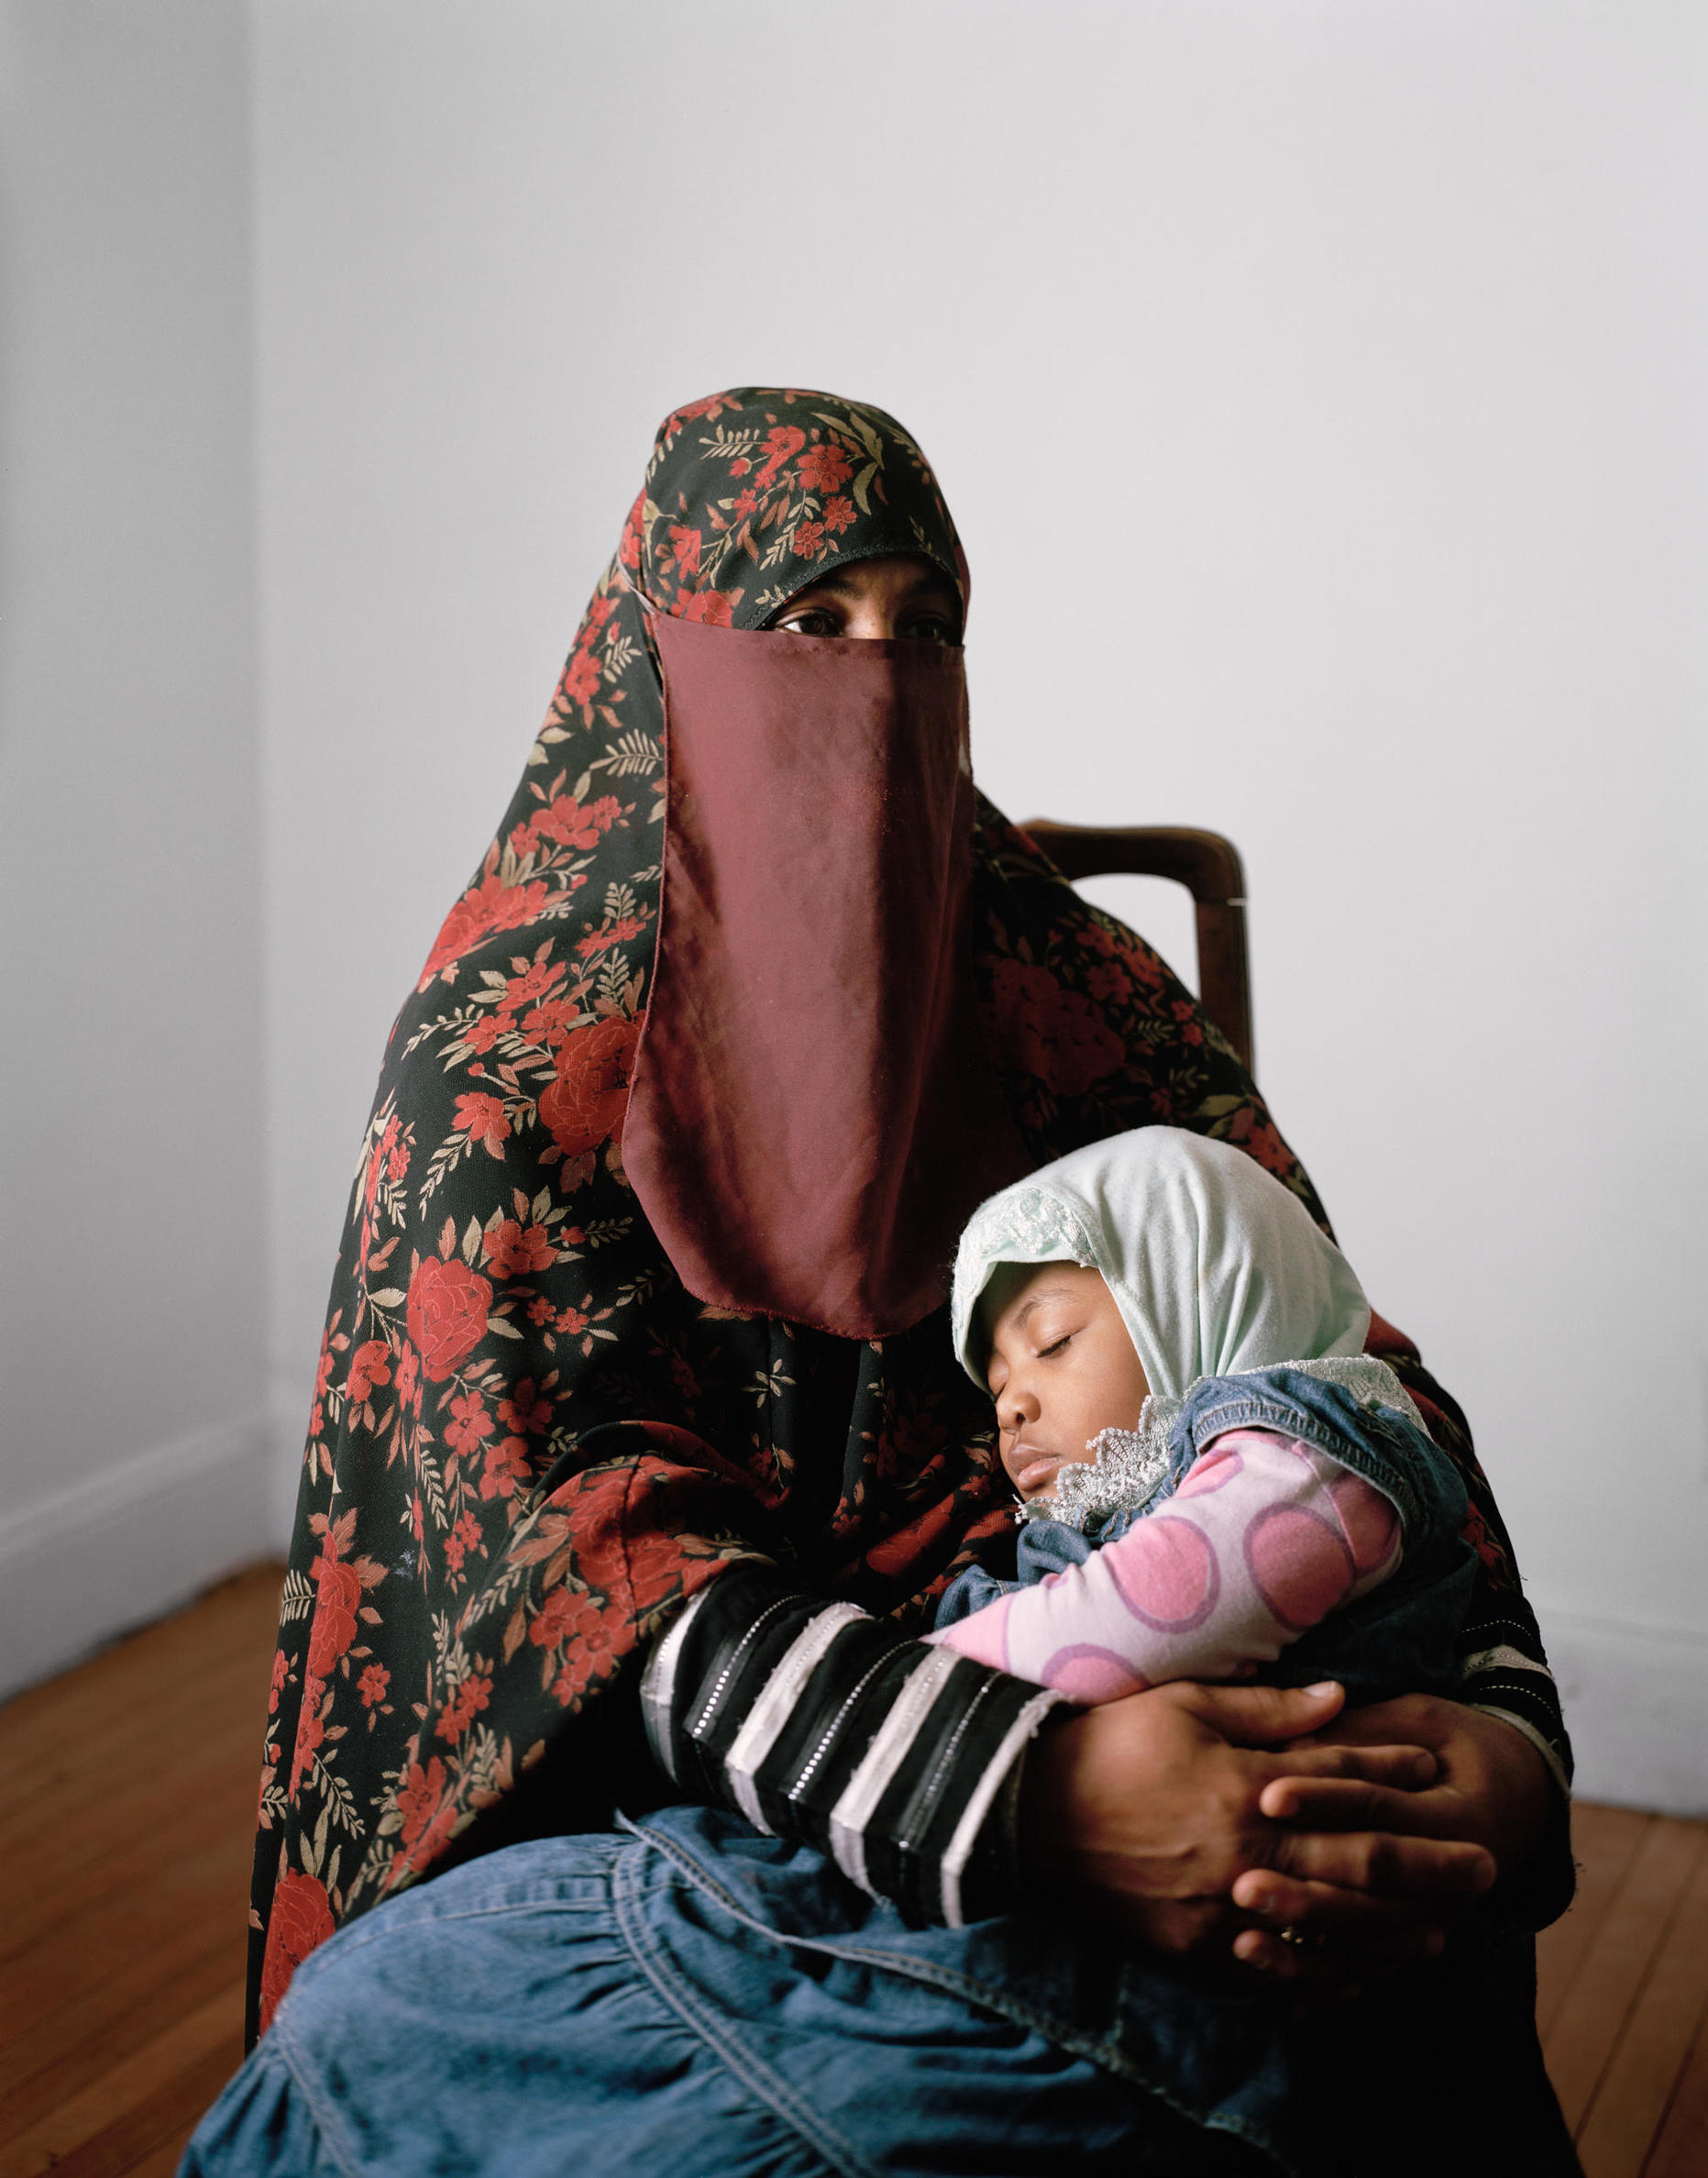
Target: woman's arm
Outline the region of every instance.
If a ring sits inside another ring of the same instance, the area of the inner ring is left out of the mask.
[[[1501,1719],[1537,1749],[1562,1799],[1569,1795],[1573,1760],[1559,1698],[1536,1618],[1522,1590],[1514,1547],[1487,1478],[1479,1465],[1463,1412],[1424,1365],[1416,1349],[1402,1332],[1373,1313],[1366,1349],[1394,1371],[1417,1406],[1435,1443],[1457,1466],[1469,1499],[1465,1534],[1478,1556],[1475,1586],[1458,1643],[1458,1701]],[[1563,1911],[1572,1893],[1570,1854],[1556,1855],[1555,1877],[1566,1885],[1554,1912]]]
[[[1294,1841],[1256,1807],[1264,1786],[1284,1776],[1352,1778],[1403,1789],[1432,1779],[1434,1761],[1416,1747],[1277,1749],[1334,1718],[1341,1691],[1167,1686],[1078,1715],[1052,1692],[903,1635],[891,1623],[793,1593],[776,1567],[754,1562],[722,1571],[658,1645],[642,1691],[648,1735],[660,1763],[689,1796],[733,1808],[762,1830],[813,1844],[863,1887],[893,1899],[914,1919],[958,1924],[1052,1895],[1169,1949],[1185,1949],[1231,1931],[1229,1893],[1237,1876]],[[1484,1864],[1480,1848],[1423,1839],[1407,1841],[1395,1864],[1422,1898],[1438,1901],[1464,1896],[1467,1868]],[[1375,1899],[1352,1909],[1384,1941],[1401,1917]],[[1057,1705],[1065,1720],[1027,1743]]]
[[[810,1843],[863,1888],[893,1900],[913,1919],[957,1926],[1018,1903],[1013,1860],[1013,1802],[1022,1749],[1060,1695],[915,1640],[854,1606],[799,1596],[773,1565],[737,1564],[712,1580],[657,1645],[641,1692],[648,1739],[662,1767],[691,1797],[733,1808],[762,1831]]]

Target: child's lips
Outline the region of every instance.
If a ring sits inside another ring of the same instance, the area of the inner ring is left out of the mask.
[[[1034,1445],[1020,1443],[1014,1446],[1009,1458],[1009,1469],[1017,1488],[1024,1495],[1041,1489],[1048,1484],[1062,1463],[1062,1455],[1047,1452]]]

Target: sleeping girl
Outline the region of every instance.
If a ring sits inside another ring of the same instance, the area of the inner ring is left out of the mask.
[[[969,1569],[942,1598],[934,1641],[1085,1703],[1100,1703],[1166,1680],[1257,1677],[1291,1686],[1340,1679],[1351,1703],[1455,1685],[1455,1641],[1472,1584],[1464,1489],[1393,1371],[1362,1353],[1370,1310],[1349,1265],[1295,1198],[1239,1149],[1175,1129],[1153,1126],[1089,1146],[1041,1170],[983,1204],[962,1236],[955,1273],[952,1323],[961,1361],[997,1401],[1000,1458],[1021,1499],[1017,1581]]]

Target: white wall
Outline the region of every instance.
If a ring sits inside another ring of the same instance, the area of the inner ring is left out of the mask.
[[[0,1695],[173,1603],[266,1545],[266,1465],[261,1393],[266,1145],[260,1125],[259,825],[252,631],[248,86],[244,17],[217,0],[149,0],[146,9],[75,0],[16,0],[0,13],[0,444],[6,484],[0,556],[6,626],[0,657]]]
[[[613,539],[658,415],[682,398],[745,378],[825,384],[890,405],[924,438],[962,523],[976,580],[971,658],[981,777],[1014,813],[1198,822],[1236,837],[1251,878],[1260,1073],[1381,1308],[1410,1329],[1471,1410],[1569,1685],[1590,1790],[1677,1807],[1708,1807],[1708,1421],[1702,1279],[1702,696],[1704,279],[1698,226],[1708,172],[1706,17],[1653,0],[891,0],[592,6],[564,0],[294,0],[252,6],[259,569],[266,915],[269,1380],[282,1516],[346,1189],[390,1016],[507,797],[585,595]],[[236,25],[227,14],[107,8],[102,19]],[[176,1141],[155,1170],[194,1171]]]

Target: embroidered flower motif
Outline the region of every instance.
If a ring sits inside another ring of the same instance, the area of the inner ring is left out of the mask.
[[[1051,970],[1014,960],[998,962],[992,978],[990,1010],[994,1046],[1058,1095],[1079,1096],[1115,1071],[1125,1059],[1125,1045],[1084,994],[1064,987]]]
[[[619,1132],[624,1111],[644,1017],[612,1018],[590,1025],[568,1036],[556,1055],[555,1078],[539,1100],[539,1116],[558,1148],[569,1158],[582,1155]]]
[[[407,1320],[411,1338],[420,1355],[423,1372],[431,1383],[444,1382],[469,1357],[485,1334],[492,1296],[491,1283],[459,1260],[445,1261],[430,1256],[423,1260],[410,1286],[407,1299]]]
[[[273,1890],[260,1985],[259,2026],[266,2029],[295,1969],[336,1930],[325,1886],[316,1877],[287,1867]]]
[[[853,474],[853,464],[840,448],[832,443],[826,442],[810,448],[800,455],[796,472],[798,484],[804,491],[818,493],[831,493]]]
[[[418,988],[424,990],[434,978],[493,933],[518,929],[532,920],[546,903],[550,892],[545,882],[534,881],[518,885],[507,884],[490,869],[451,910],[424,967]]]

